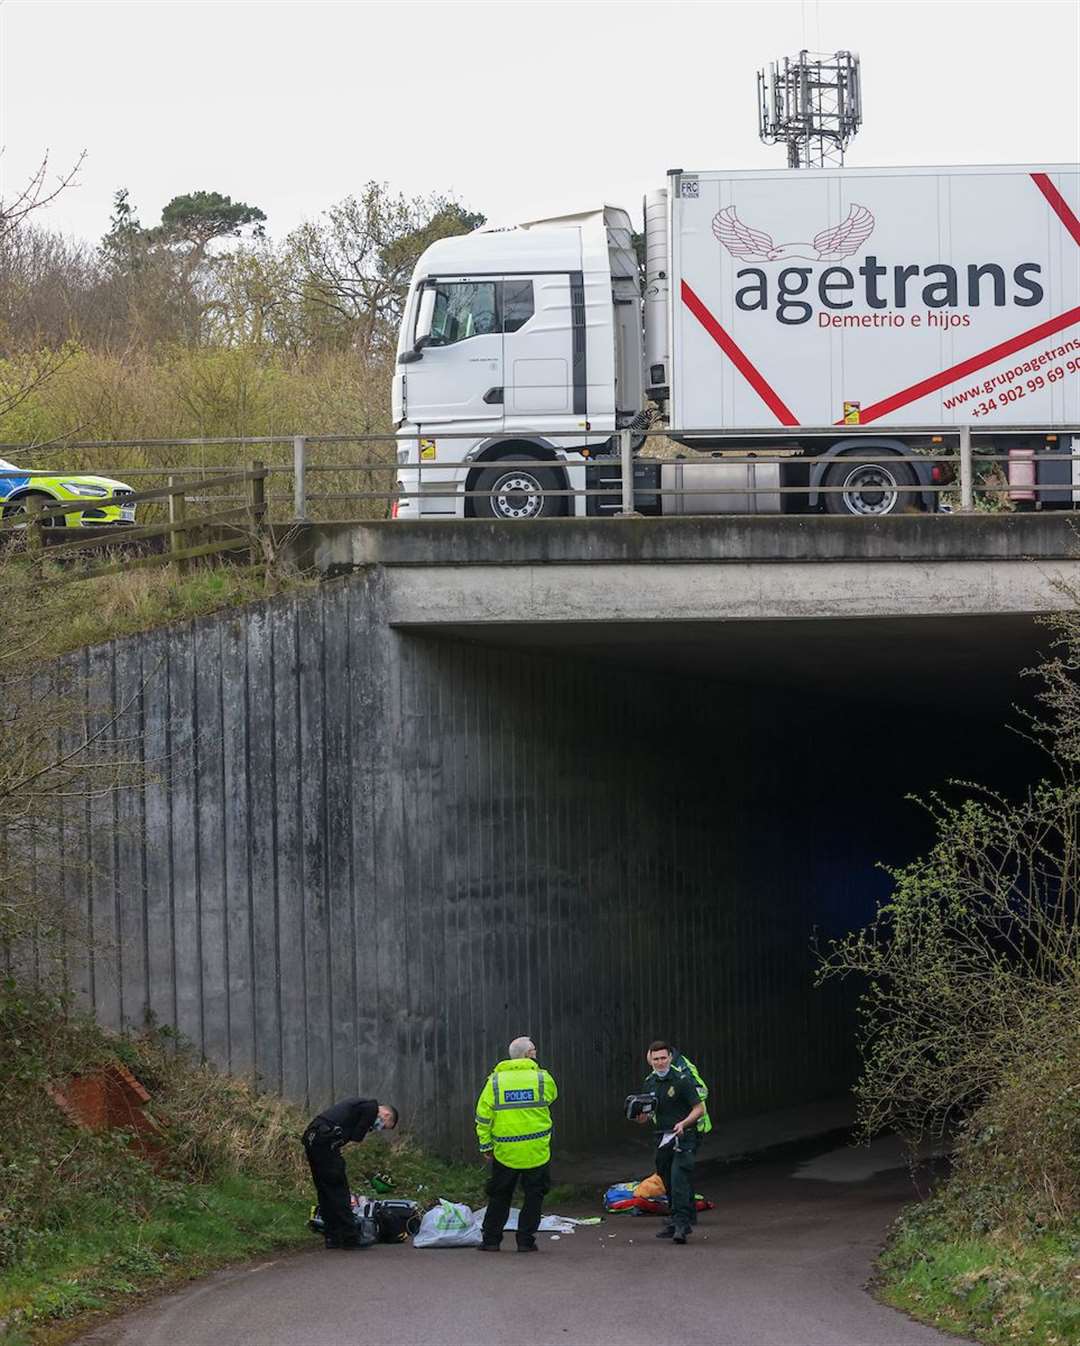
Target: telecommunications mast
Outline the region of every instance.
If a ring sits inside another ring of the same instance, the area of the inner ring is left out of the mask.
[[[845,150],[862,123],[859,57],[848,51],[839,51],[830,56],[802,51],[797,58],[774,62],[758,72],[759,135],[766,144],[786,143],[789,168],[843,166]]]

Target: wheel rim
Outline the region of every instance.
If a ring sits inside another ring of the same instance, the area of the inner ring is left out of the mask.
[[[867,516],[880,516],[890,513],[896,506],[899,496],[897,479],[887,466],[876,464],[859,466],[852,469],[843,481],[842,500],[847,511],[852,514]]]
[[[533,518],[540,514],[544,505],[544,497],[540,493],[542,489],[537,479],[526,473],[516,472],[500,478],[494,486],[491,497],[491,510],[500,518],[517,520]]]
[[[3,508],[3,519],[17,519],[20,521],[14,525],[15,530],[25,528],[29,525],[29,514],[25,497],[12,502]],[[41,520],[43,526],[49,526],[52,522],[47,514],[45,500],[42,501]]]

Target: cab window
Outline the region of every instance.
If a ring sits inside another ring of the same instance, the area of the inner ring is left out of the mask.
[[[439,283],[437,288],[430,344],[434,346],[448,346],[475,336],[497,333],[499,329],[496,301],[496,284],[492,282],[471,282],[449,283]]]
[[[531,280],[502,282],[502,313],[503,319],[502,330],[506,333],[516,332],[534,315],[533,284]]]

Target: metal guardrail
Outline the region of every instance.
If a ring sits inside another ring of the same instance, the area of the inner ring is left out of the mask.
[[[455,480],[439,491],[439,480],[485,464],[439,461],[419,452],[401,457],[401,443],[429,438],[421,433],[370,432],[352,435],[298,435],[109,441],[70,441],[64,448],[85,450],[282,447],[285,463],[252,463],[241,473],[236,464],[93,467],[95,474],[168,479],[168,485],[126,495],[45,506],[49,518],[114,504],[167,500],[170,508],[169,524],[121,530],[128,541],[164,534],[173,539],[185,529],[184,502],[204,503],[211,497],[223,505],[240,500],[250,512],[251,496],[221,495],[222,488],[242,483],[259,492],[258,512],[261,520],[291,500],[285,519],[305,522],[311,504],[384,502],[387,513],[396,498],[491,498],[493,491],[467,490]],[[953,480],[894,482],[883,489],[903,495],[958,495],[953,513],[971,512],[979,496],[1005,495],[1019,501],[1038,499],[1035,464],[1044,460],[1080,462],[1080,454],[1030,449],[999,454],[972,447],[972,426],[845,426],[795,427],[787,436],[776,429],[741,432],[743,442],[768,441],[761,449],[701,450],[698,456],[661,459],[635,452],[635,445],[652,438],[703,440],[731,436],[729,431],[653,429],[617,431],[609,435],[592,429],[543,434],[561,440],[605,438],[583,462],[620,464],[619,486],[551,487],[528,494],[565,499],[620,496],[620,515],[635,513],[634,467],[662,462],[771,466],[795,460],[811,464],[819,460],[791,441],[821,438],[925,438],[935,451],[844,453],[842,462],[849,467],[914,463],[940,465]],[[671,494],[691,501],[696,497],[806,495],[806,484],[744,484],[642,488],[655,500]],[[315,445],[393,445],[394,455],[362,461],[312,462],[311,451]],[[1000,436],[1036,438],[1080,433],[1080,427],[1029,426],[997,430],[980,427],[976,433],[990,445]],[[321,474],[368,474],[369,489],[320,492],[308,489],[311,479]],[[978,480],[978,466],[1031,464],[1031,484],[1006,481]],[[851,489],[821,480],[812,490],[822,498]],[[539,466],[535,457],[497,459],[499,467]],[[433,437],[439,441],[476,440],[476,432],[450,432]],[[396,478],[401,471],[416,472],[415,489],[401,489]],[[287,494],[269,489],[273,479],[291,478],[292,490]],[[0,445],[2,452],[32,453],[33,445]],[[1072,471],[1067,482],[1047,488],[1059,492],[1072,488]],[[203,516],[198,525],[230,520]],[[33,474],[33,469],[19,469],[19,478]],[[0,537],[12,522],[0,521]],[[523,438],[541,433],[515,430]],[[0,469],[0,480],[14,474]]]

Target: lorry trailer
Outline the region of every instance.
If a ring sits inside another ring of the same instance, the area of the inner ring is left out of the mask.
[[[1080,498],[1080,269],[1080,165],[669,172],[666,185],[645,197],[643,235],[637,236],[628,212],[613,206],[443,239],[426,249],[415,269],[401,322],[392,400],[398,443],[398,518],[481,516],[508,519],[611,514],[626,506],[618,446],[662,427],[684,457],[634,463],[633,505],[640,513],[829,512],[876,517],[908,509],[935,510],[949,470],[934,462],[964,432],[974,450],[1014,459],[1015,497],[1040,508],[1072,507]]]

